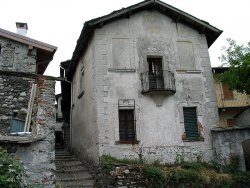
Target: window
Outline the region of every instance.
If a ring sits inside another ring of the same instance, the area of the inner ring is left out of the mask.
[[[149,68],[148,78],[149,80],[149,89],[163,89],[164,87],[163,75],[162,64],[162,58],[155,58],[149,57],[151,58],[147,58],[147,60]]]
[[[226,120],[227,122],[227,126],[230,127],[234,127],[236,124],[236,119],[228,119]]]
[[[121,142],[130,143],[136,141],[135,123],[134,113],[134,109],[119,109],[119,132],[120,140]]]
[[[234,98],[233,93],[233,91],[229,89],[228,85],[227,85],[223,83],[222,82],[222,87],[224,99],[228,100],[229,99],[233,99]]]
[[[187,140],[195,140],[199,139],[199,134],[197,122],[197,118],[196,107],[184,107],[183,110],[184,117],[184,121],[186,137]]]

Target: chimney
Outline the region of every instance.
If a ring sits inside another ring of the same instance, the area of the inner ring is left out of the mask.
[[[28,27],[27,23],[16,22],[17,34],[19,34],[25,36],[26,36],[28,28]]]

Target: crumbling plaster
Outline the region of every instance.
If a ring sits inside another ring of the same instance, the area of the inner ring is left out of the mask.
[[[242,170],[246,170],[246,166],[244,156],[242,144],[245,141],[250,139],[250,128],[246,129],[241,129],[239,126],[237,130],[237,128],[221,129],[214,130],[212,133],[214,150],[215,159],[219,162],[223,164],[229,164],[230,162],[231,157],[235,157],[237,156],[239,157],[239,161],[240,169]]]
[[[218,119],[216,101],[207,44],[205,35],[201,34],[194,30],[184,25],[175,22],[161,13],[153,11],[143,11],[128,18],[118,20],[105,25],[100,29],[96,29],[89,49],[93,47],[92,58],[88,61],[87,59],[83,60],[83,64],[86,64],[83,84],[90,87],[84,89],[85,93],[92,91],[91,95],[84,94],[81,99],[73,98],[74,109],[72,120],[72,133],[80,131],[84,135],[83,131],[88,131],[95,129],[92,135],[96,142],[91,143],[96,144],[99,150],[94,152],[86,146],[84,153],[86,158],[96,158],[96,155],[110,154],[117,157],[137,158],[139,150],[143,151],[143,156],[149,160],[154,160],[159,159],[163,162],[174,162],[178,154],[182,155],[186,158],[194,160],[198,157],[208,160],[212,159],[212,147],[210,129],[218,125]],[[176,93],[173,95],[161,95],[151,96],[142,94],[141,77],[141,73],[147,71],[147,56],[163,57],[163,69],[174,72],[176,83]],[[138,145],[132,145],[118,144],[119,138],[118,103],[118,99],[135,99],[136,125],[136,132],[138,141],[140,141]],[[197,110],[198,120],[203,129],[202,136],[204,136],[204,141],[191,142],[183,142],[182,137],[184,130],[183,114],[182,110],[184,106],[196,106]],[[180,63],[177,42],[181,41],[186,42],[191,42],[193,47],[193,51],[195,70],[183,70]],[[79,72],[80,66],[78,65],[73,81],[73,93],[77,90]],[[84,136],[78,137],[78,139],[72,134],[72,138],[81,142],[86,142]],[[96,116],[96,122],[92,123],[86,119],[91,111],[91,119]],[[157,106],[154,98],[162,98]],[[123,59],[118,59],[115,53],[120,54]],[[73,147],[81,149],[73,141]],[[84,56],[89,56],[87,51]],[[129,53],[129,57],[124,55]],[[121,62],[125,62],[123,67]],[[81,130],[77,127],[81,125]],[[117,45],[120,41],[121,46]],[[80,106],[81,102],[85,104]]]

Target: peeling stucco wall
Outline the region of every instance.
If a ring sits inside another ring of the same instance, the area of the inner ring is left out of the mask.
[[[238,156],[240,160],[240,166],[241,170],[245,170],[246,169],[244,156],[242,144],[245,141],[250,139],[250,128],[246,129],[240,129],[240,126],[239,129],[235,128],[213,131],[212,134],[213,140],[213,144],[215,155],[215,159],[219,162],[223,164],[229,164],[230,162],[230,157]]]
[[[96,113],[97,118],[96,120],[97,128],[92,136],[98,136],[98,142],[93,142],[99,147],[99,152],[94,153],[86,148],[85,155],[90,158],[96,157],[96,155],[109,154],[121,158],[138,158],[138,151],[142,149],[144,157],[150,160],[154,160],[159,159],[163,162],[174,162],[177,156],[181,155],[190,160],[196,160],[198,156],[210,161],[213,157],[212,152],[212,143],[210,131],[212,127],[218,126],[218,118],[216,100],[207,43],[205,35],[198,32],[180,23],[175,23],[169,18],[156,11],[143,11],[134,15],[129,18],[120,19],[95,30],[94,39],[94,60],[93,64],[94,68],[85,67],[85,72],[94,71],[90,78],[94,78],[95,82],[89,82],[83,75],[83,85],[91,84],[88,88],[95,88],[95,95],[83,95],[81,99],[74,98],[72,102],[77,105],[81,103],[85,103],[74,112],[72,119],[73,130],[76,121],[83,128],[80,130],[89,130],[93,129],[93,124],[87,123],[82,114],[93,113],[91,117]],[[162,57],[163,69],[173,72],[176,80],[176,93],[171,95],[157,95],[151,96],[142,94],[141,73],[148,71],[147,56],[154,57]],[[136,129],[137,139],[140,144],[119,144],[119,134],[118,99],[135,99]],[[198,121],[202,128],[203,141],[189,142],[183,141],[184,128],[183,107],[197,107],[197,115]],[[80,73],[79,65],[73,80],[73,92],[77,91],[80,80],[77,78]],[[84,141],[84,137],[78,137],[78,142]],[[183,61],[186,57],[190,60],[187,62]],[[82,62],[86,64],[92,63],[87,61]],[[89,92],[87,88],[84,92]],[[183,48],[185,53],[182,53]],[[88,108],[91,106],[95,108]]]

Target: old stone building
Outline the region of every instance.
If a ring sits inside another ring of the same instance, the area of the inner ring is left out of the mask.
[[[35,184],[54,185],[54,176],[52,171],[55,167],[54,162],[54,140],[55,112],[54,104],[55,100],[54,92],[55,80],[42,75],[51,60],[52,60],[57,47],[23,36],[26,34],[28,27],[26,23],[16,23],[18,32],[17,34],[0,28],[0,144],[8,149],[9,153],[19,158],[27,170],[27,176],[24,176],[27,183]]]
[[[218,126],[218,120],[216,98],[208,51],[208,49],[222,32],[208,23],[158,0],[147,0],[98,18],[85,22],[67,72],[67,79],[72,81],[71,120],[71,147],[76,154],[97,164],[101,155],[108,154],[120,158],[135,158],[142,157],[149,161],[159,160],[163,163],[170,163],[175,161],[180,157],[190,160],[195,160],[199,159],[208,160],[212,159],[213,155],[212,151],[211,128]]]
[[[222,163],[228,163],[232,157],[239,157],[240,162],[240,166],[242,170],[250,170],[250,109],[249,111],[250,103],[250,99],[249,95],[232,90],[224,83],[220,82],[217,77],[220,74],[229,69],[225,67],[214,67],[212,69],[215,80],[215,85],[217,100],[217,104],[219,115],[219,120],[220,126],[216,128],[212,129],[213,141],[213,145],[215,149],[215,155],[216,159]]]

